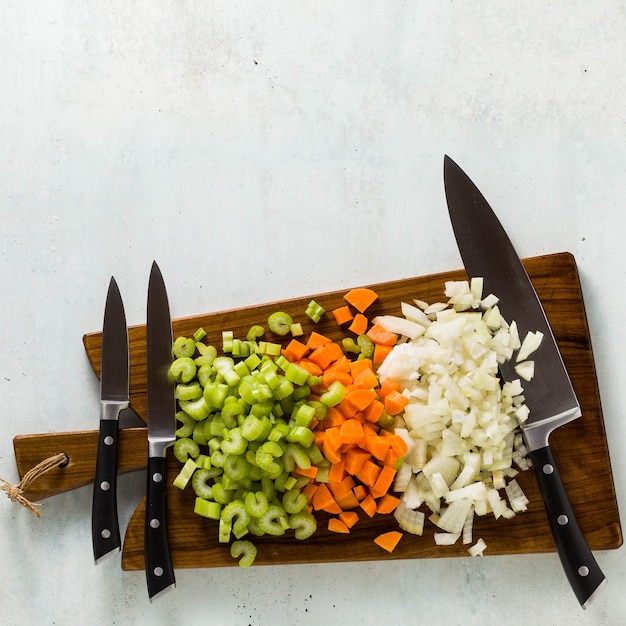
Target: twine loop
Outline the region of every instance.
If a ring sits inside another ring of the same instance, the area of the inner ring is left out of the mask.
[[[32,513],[38,517],[41,517],[41,511],[36,507],[41,507],[42,503],[34,503],[28,500],[23,494],[28,488],[37,478],[51,469],[65,465],[68,461],[68,456],[64,453],[59,453],[44,460],[27,472],[18,484],[14,485],[1,478],[0,480],[3,484],[0,489],[5,492],[7,496],[11,501],[20,503]]]

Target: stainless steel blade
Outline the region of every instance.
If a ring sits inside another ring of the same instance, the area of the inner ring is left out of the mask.
[[[494,293],[499,299],[498,305],[503,316],[510,322],[515,320],[522,340],[528,331],[541,331],[544,336],[539,349],[532,355],[535,362],[535,377],[523,384],[525,401],[530,410],[530,416],[523,430],[559,557],[571,586],[582,607],[586,608],[605,583],[606,579],[589,548],[578,524],[548,442],[549,435],[556,428],[581,416],[580,407],[543,308],[532,284],[506,233],[482,194],[459,166],[446,156],[444,163],[444,181],[450,216],[460,252],[469,277],[483,277],[485,293]],[[516,378],[513,359],[499,368],[504,380]]]
[[[158,265],[154,262],[150,273],[147,308],[147,388],[149,456],[164,456],[166,447],[174,442],[176,427],[176,403],[174,393],[174,383],[168,379],[168,372],[172,362],[172,331],[168,299],[164,282]]]
[[[541,303],[523,265],[500,222],[481,193],[470,179],[452,159],[445,157],[444,168],[444,182],[450,216],[460,252],[469,277],[484,277],[484,295],[494,293],[499,299],[498,306],[506,321],[516,320],[521,340],[530,331],[540,331],[544,337],[538,350],[531,357],[535,362],[535,377],[530,381],[524,382],[524,392],[527,406],[532,410],[524,426],[528,442],[532,449],[545,446],[550,432],[555,428],[581,416],[580,406]],[[520,377],[514,372],[515,360],[512,359],[501,366],[501,372],[506,381]]]
[[[148,460],[145,525],[145,563],[147,584],[150,601],[175,587],[175,577],[170,555],[167,522],[166,450],[175,441],[176,419],[176,403],[173,383],[168,376],[172,360],[172,331],[168,300],[165,285],[158,265],[154,262],[150,273],[147,308],[147,380],[148,402]]]
[[[100,382],[101,398],[102,402],[120,402],[128,404],[129,400],[129,365],[128,334],[124,308],[120,292],[114,277],[111,277],[107,296],[103,326]]]
[[[92,506],[92,539],[94,558],[96,565],[106,557],[119,551],[121,546],[117,507],[117,458],[119,413],[129,405],[129,364],[128,335],[125,314],[121,296],[115,279],[111,277],[107,294],[102,336],[100,421]]]

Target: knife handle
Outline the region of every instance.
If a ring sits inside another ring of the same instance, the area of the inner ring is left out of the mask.
[[[166,457],[149,457],[148,461],[147,484],[147,495],[145,525],[145,565],[148,590],[151,603],[160,594],[175,587],[175,579],[169,547],[167,527],[166,476]]]
[[[549,446],[529,452],[534,467],[548,517],[551,530],[561,562],[571,586],[581,606],[586,609],[594,595],[604,583],[605,578],[589,548],[579,527]]]
[[[106,419],[101,419],[99,431],[92,504],[92,538],[94,558],[96,564],[106,557],[120,550],[121,546],[120,533],[118,520],[116,486],[117,474],[118,420]]]

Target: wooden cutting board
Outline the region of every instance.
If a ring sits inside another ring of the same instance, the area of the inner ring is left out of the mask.
[[[622,545],[622,535],[589,333],[575,259],[568,252],[526,259],[524,263],[543,303],[582,407],[583,417],[555,431],[550,442],[579,524],[593,550],[616,549]],[[326,516],[318,515],[318,533],[302,543],[291,536],[254,538],[258,549],[256,564],[283,564],[467,556],[467,547],[460,544],[448,547],[435,546],[433,538],[434,527],[428,523],[423,538],[406,534],[391,556],[374,544],[373,539],[378,533],[398,528],[392,516],[377,515],[371,519],[364,516],[349,535],[336,535],[325,530]],[[278,310],[286,311],[303,324],[306,337],[313,329],[337,340],[344,335],[329,314],[316,326],[303,313],[312,297],[329,312],[344,303],[342,298],[347,289],[250,307],[173,320],[174,336],[189,335],[201,326],[207,331],[209,343],[220,346],[222,330],[232,330],[236,337],[244,337],[251,324],[264,323],[269,314]],[[182,491],[171,486],[168,491],[169,536],[174,568],[216,567],[237,565],[230,556],[228,547],[217,543],[217,523],[193,514],[194,495],[190,489]],[[487,555],[551,552],[555,550],[533,470],[520,474],[518,481],[530,500],[528,511],[510,520],[496,520],[488,516],[475,520],[474,540],[482,537],[487,544]],[[465,271],[451,272],[372,285],[381,298],[367,313],[372,317],[377,314],[400,314],[400,303],[415,298],[431,302],[444,300],[444,282],[466,278]],[[131,406],[145,422],[146,416],[145,325],[129,328]],[[144,498],[129,521],[123,548],[122,567],[126,570],[144,569]],[[101,332],[84,335],[84,345],[93,370],[99,375],[101,348]],[[172,483],[181,466],[169,451],[167,484]]]

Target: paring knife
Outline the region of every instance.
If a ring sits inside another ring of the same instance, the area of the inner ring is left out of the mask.
[[[166,488],[166,450],[175,442],[176,418],[176,402],[174,392],[174,383],[167,377],[172,360],[172,330],[168,300],[165,285],[158,265],[154,261],[150,274],[147,304],[147,394],[148,416],[148,450],[147,495],[145,525],[145,565],[148,590],[151,603],[159,595],[175,587],[175,578],[170,556],[167,527]]]
[[[525,401],[531,412],[522,428],[544,502],[550,526],[561,562],[574,592],[584,609],[606,581],[589,548],[575,518],[548,442],[549,436],[554,429],[582,416],[579,404],[544,310],[524,267],[502,226],[485,199],[471,180],[453,160],[446,156],[444,160],[444,185],[451,221],[462,259],[469,277],[483,277],[485,294],[493,294],[499,298],[498,306],[505,319],[516,322],[521,340],[530,331],[540,331],[544,336],[539,348],[531,357],[535,362],[535,376],[529,381],[523,381]],[[515,362],[515,357],[500,367],[501,376],[508,381],[519,377],[514,370]]]
[[[129,405],[129,363],[128,334],[124,309],[120,293],[115,279],[111,277],[107,295],[103,325],[100,385],[101,392],[100,421],[92,505],[92,538],[94,557],[96,564],[106,557],[119,551],[121,546],[116,496],[118,433],[119,413]]]

